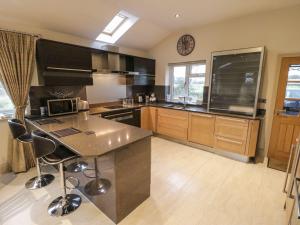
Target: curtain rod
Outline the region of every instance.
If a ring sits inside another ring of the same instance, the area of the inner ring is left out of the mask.
[[[42,36],[40,34],[36,34],[24,32],[19,31],[15,30],[8,29],[2,28],[0,28],[0,31],[5,31],[9,32],[22,34],[31,36],[39,38]]]

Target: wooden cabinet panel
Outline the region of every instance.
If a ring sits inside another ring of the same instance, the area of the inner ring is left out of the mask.
[[[253,157],[255,156],[257,144],[258,136],[260,121],[258,120],[250,120],[249,123],[248,131],[247,142],[246,150],[245,155],[250,156],[248,157]]]
[[[245,141],[239,140],[235,140],[228,138],[219,136],[215,136],[215,138],[214,147],[218,149],[229,151],[240,154],[244,154],[245,150]]]
[[[141,128],[151,130],[155,132],[156,132],[157,122],[157,108],[153,107],[142,107],[141,110]]]
[[[189,113],[189,123],[188,136],[188,140],[195,143],[213,147],[214,143],[214,139],[215,121],[215,116],[206,114],[196,113]]]
[[[150,130],[154,131],[155,133],[157,130],[157,108],[155,107],[149,107],[149,126]]]
[[[149,124],[149,108],[147,107],[142,107],[141,110],[141,128],[146,129],[150,129]]]
[[[187,112],[169,109],[163,109],[159,108],[157,111],[157,132],[171,137],[180,139],[185,140],[187,140],[188,118],[188,114]]]
[[[246,140],[247,138],[249,120],[245,119],[240,119],[228,117],[222,117],[218,116],[216,117],[215,128],[215,135],[234,139],[239,140]]]

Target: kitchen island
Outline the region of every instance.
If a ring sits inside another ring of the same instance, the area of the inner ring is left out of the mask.
[[[74,173],[66,172],[66,177],[71,176],[77,178],[79,182],[78,190],[84,195],[114,222],[118,223],[150,196],[151,168],[151,138],[152,132],[139,128],[100,118],[99,116],[94,116],[87,113],[80,113],[74,115],[38,120],[27,119],[26,121],[30,128],[40,130],[49,135],[52,139],[76,153],[89,165],[89,169],[83,173]],[[106,193],[95,195],[90,195],[86,193],[85,185],[95,178],[94,163],[97,157],[97,167],[101,177],[110,181],[110,187]],[[59,136],[61,130],[70,128],[76,131],[74,134],[65,136],[63,135]],[[75,161],[69,161],[67,166]]]

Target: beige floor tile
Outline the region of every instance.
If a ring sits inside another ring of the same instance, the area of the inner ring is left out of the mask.
[[[207,152],[155,137],[152,141],[152,166],[151,197],[142,204],[120,223],[120,225],[282,225],[285,217],[283,209],[284,196],[281,191],[284,174],[285,173],[267,168],[262,164],[247,164],[229,159]],[[27,179],[35,175],[35,170],[33,169],[26,173],[15,176],[11,174],[1,177],[0,190],[0,224],[7,225],[26,224],[83,225],[110,225],[114,224],[107,217],[85,198],[80,208],[74,213],[62,218],[54,218],[47,215],[47,207],[50,201],[60,194],[59,177],[49,186],[40,190],[30,191],[23,187]]]

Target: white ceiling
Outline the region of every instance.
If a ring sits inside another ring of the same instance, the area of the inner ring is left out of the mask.
[[[121,46],[146,50],[151,48],[171,33],[175,31],[183,28],[203,25],[241,16],[290,6],[300,4],[300,0],[253,0],[249,1],[243,0],[185,0],[181,1],[171,0],[87,0],[85,1],[78,0],[0,0],[0,19],[6,17],[29,24],[38,28],[48,29],[54,31],[66,33],[94,40],[115,14],[121,10],[125,10],[141,19],[116,43]],[[174,16],[177,12],[182,16],[178,20]]]

